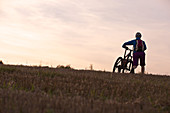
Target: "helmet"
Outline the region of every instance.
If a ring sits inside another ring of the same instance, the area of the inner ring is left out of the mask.
[[[142,36],[140,32],[137,32],[136,35],[136,39],[138,37],[139,38],[143,37]]]

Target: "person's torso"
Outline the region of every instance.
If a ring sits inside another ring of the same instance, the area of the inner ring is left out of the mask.
[[[144,52],[144,41],[140,39],[136,39],[135,41],[134,39],[133,50],[134,48],[134,53],[137,52]]]

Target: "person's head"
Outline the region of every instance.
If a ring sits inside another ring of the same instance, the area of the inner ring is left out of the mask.
[[[141,38],[142,36],[140,32],[137,32],[136,34],[136,38]]]

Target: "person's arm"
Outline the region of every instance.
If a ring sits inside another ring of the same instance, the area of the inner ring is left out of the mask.
[[[122,46],[123,48],[127,48],[126,45],[133,45],[134,44],[134,40],[130,40],[132,41],[125,42]]]
[[[148,49],[147,48],[145,42],[143,40],[144,44],[144,50]]]

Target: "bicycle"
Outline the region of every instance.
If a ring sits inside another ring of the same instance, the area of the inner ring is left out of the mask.
[[[129,49],[125,49],[124,55],[123,59],[122,57],[118,57],[114,65],[113,69],[113,73],[122,73],[120,72],[125,73],[130,73],[132,69],[133,61],[133,55],[132,57],[133,50],[132,50],[128,48]],[[128,53],[126,52],[129,51]]]

